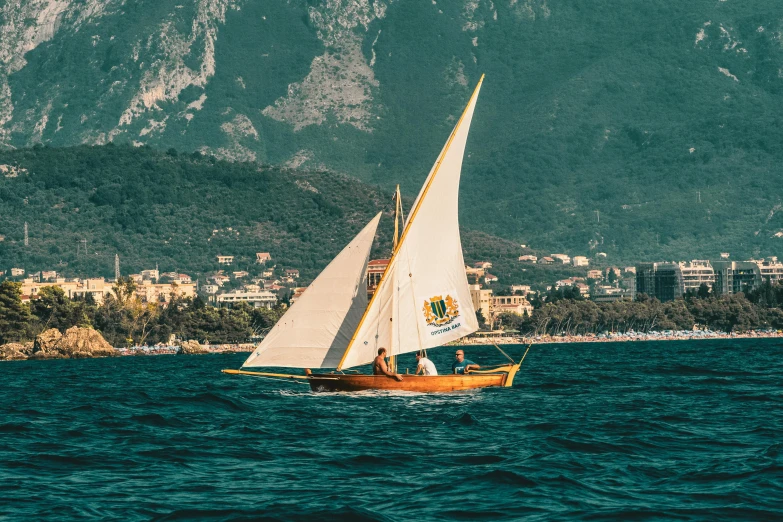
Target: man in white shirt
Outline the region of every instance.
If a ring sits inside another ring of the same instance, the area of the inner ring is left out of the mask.
[[[416,353],[417,364],[418,363],[416,374],[417,375],[421,374],[427,376],[434,376],[438,375],[437,370],[433,362],[427,358],[424,352],[420,351]]]

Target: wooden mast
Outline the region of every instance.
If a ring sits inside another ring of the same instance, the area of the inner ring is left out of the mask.
[[[393,239],[393,252],[396,252],[399,241],[399,225],[402,213],[402,207],[400,189],[399,184],[397,184],[394,198],[395,202],[394,234]],[[397,373],[397,358],[395,355],[391,355],[389,359],[389,370],[392,372]],[[390,341],[389,350],[393,352],[394,340],[394,326],[391,333],[392,338]],[[394,300],[396,294],[392,293],[392,299]],[[392,306],[394,307],[394,302]]]

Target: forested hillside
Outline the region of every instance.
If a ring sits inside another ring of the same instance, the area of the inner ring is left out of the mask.
[[[592,0],[471,0],[412,2],[372,0],[257,2],[242,0],[89,0],[25,0],[0,4],[0,147],[28,147],[41,142],[57,146],[114,142],[209,154],[219,158],[347,174],[388,190],[401,181],[405,194],[415,194],[482,72],[487,75],[473,122],[463,178],[462,221],[465,226],[545,249],[583,255],[605,250],[615,260],[711,258],[726,250],[735,258],[782,254],[783,196],[779,182],[783,160],[783,22],[779,0],[740,1]]]
[[[379,210],[384,212],[373,254],[379,258],[389,255],[392,229],[392,193],[334,173],[308,172],[220,160],[197,153],[179,154],[173,150],[163,153],[148,147],[107,146],[60,148],[43,147],[0,153],[0,162],[7,170],[0,180],[0,271],[22,266],[29,272],[45,269],[68,275],[113,277],[115,253],[120,255],[121,271],[125,275],[158,265],[161,271],[182,271],[195,276],[221,268],[216,262],[216,255],[235,255],[234,271],[254,265],[256,252],[270,252],[277,267],[299,268],[305,280],[314,277]],[[526,273],[516,260],[521,251],[518,245],[490,235],[467,231],[463,235],[466,260],[492,259],[505,283],[519,282]],[[24,245],[24,222],[28,224],[29,246]],[[544,277],[552,282],[563,270]],[[409,209],[412,197],[404,201]]]
[[[300,268],[307,276],[322,268],[377,211],[390,209],[391,195],[346,177],[332,174],[300,172],[255,164],[220,161],[197,153],[181,155],[172,150],[163,154],[152,149],[109,145],[101,147],[54,148],[42,147],[0,154],[0,162],[14,167],[13,175],[0,178],[0,233],[6,237],[0,244],[0,259],[5,268],[22,265],[28,270],[53,269],[69,274],[113,276],[114,256],[119,253],[123,274],[159,265],[162,270],[178,270],[200,273],[218,268],[215,255],[235,255],[234,270],[243,269],[255,262],[255,252],[270,252],[278,265]],[[28,223],[29,247],[23,245],[24,222]],[[388,244],[387,226],[381,230],[381,244]]]

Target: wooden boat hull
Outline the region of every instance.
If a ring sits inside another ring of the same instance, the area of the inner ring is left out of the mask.
[[[382,375],[311,374],[309,380],[310,388],[315,392],[353,392],[371,390],[401,391],[427,393],[443,393],[481,388],[510,386],[514,376],[509,373],[494,373],[490,374],[447,375],[427,376],[404,375],[402,381]]]

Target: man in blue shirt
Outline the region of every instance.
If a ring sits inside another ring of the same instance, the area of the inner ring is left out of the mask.
[[[454,374],[463,374],[467,373],[471,370],[476,370],[480,368],[479,365],[469,360],[465,359],[464,352],[463,350],[457,350],[455,356],[456,360],[452,367]]]

